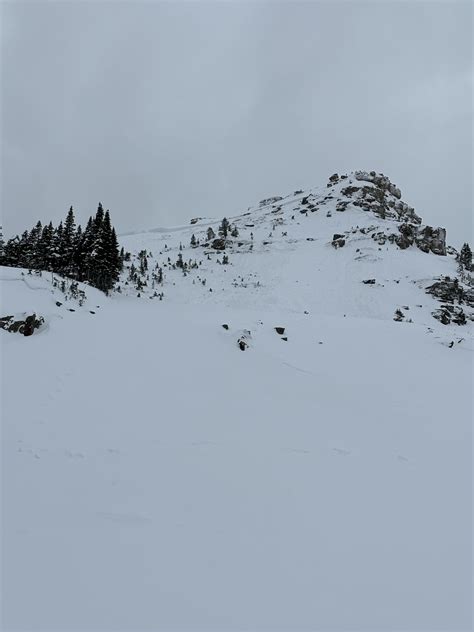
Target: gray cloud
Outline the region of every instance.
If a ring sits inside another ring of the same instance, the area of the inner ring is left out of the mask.
[[[360,168],[382,170],[402,188],[403,195],[429,223],[448,227],[448,240],[455,244],[472,237],[472,6],[470,2],[79,2],[12,2],[2,4],[2,209],[6,235],[23,230],[38,219],[58,221],[72,203],[83,222],[101,200],[110,210],[119,231],[183,223],[194,215],[215,216],[238,213],[260,198],[324,182],[330,173]]]

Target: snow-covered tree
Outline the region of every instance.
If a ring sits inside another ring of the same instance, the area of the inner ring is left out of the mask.
[[[226,239],[229,231],[229,221],[224,217],[219,228],[219,234]]]
[[[468,243],[464,243],[461,249],[459,256],[459,263],[465,270],[470,271],[472,266],[472,252],[470,247]]]

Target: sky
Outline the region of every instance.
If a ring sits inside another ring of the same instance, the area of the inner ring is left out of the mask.
[[[457,247],[467,240],[472,242],[473,160],[473,9],[471,1],[326,1],[134,1],[16,0],[1,3],[1,206],[5,237],[31,227],[37,220],[59,222],[73,204],[78,221],[84,223],[100,201],[109,209],[118,232],[185,224],[194,216],[217,217],[236,215],[263,198],[325,183],[330,173],[364,169],[386,173],[401,189],[404,200],[415,207],[426,223],[447,228],[448,242]]]

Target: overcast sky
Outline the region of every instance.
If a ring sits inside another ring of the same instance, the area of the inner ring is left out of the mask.
[[[382,171],[401,187],[403,199],[414,206],[426,223],[445,226],[453,246],[472,238],[472,131],[473,19],[471,1],[422,2],[418,1],[328,2],[234,1],[145,2],[16,0],[2,3],[2,210],[5,236],[21,231],[39,220],[59,222],[72,203],[82,223],[96,208],[99,200],[109,209],[118,232],[186,223],[194,216],[236,215],[258,199],[324,183],[331,173],[359,169]]]

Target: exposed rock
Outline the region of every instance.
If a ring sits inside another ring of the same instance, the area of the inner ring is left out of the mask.
[[[27,316],[23,319],[16,321],[14,316],[7,316],[0,318],[0,328],[12,333],[19,333],[25,336],[29,336],[44,323],[44,317],[37,317],[35,313]]]
[[[228,324],[223,324],[222,326],[225,330],[229,330],[229,328]]]
[[[251,332],[248,330],[243,330],[243,331],[242,335],[238,338],[237,343],[238,346],[241,351],[245,351],[249,346],[249,342],[248,342],[251,338]]]
[[[333,241],[344,238],[344,235],[342,234],[337,234],[337,233],[333,235]]]
[[[334,184],[335,183],[339,182],[339,175],[336,173],[329,177],[329,182]]]
[[[390,194],[399,199],[401,198],[401,192],[399,188],[390,181],[388,177],[382,174],[378,174],[374,171],[369,172],[361,171],[356,171],[354,175],[357,180],[370,182],[374,184],[379,188],[388,190]]]
[[[460,325],[465,325],[467,321],[466,315],[463,310],[460,306],[448,305],[442,305],[440,308],[432,312],[433,317],[440,321],[443,324],[447,325],[453,323]]]
[[[442,279],[427,287],[426,289],[426,293],[430,294],[443,302],[455,303],[453,302],[463,303],[474,308],[474,289],[470,288],[465,288],[460,285],[457,278],[443,277]]]
[[[213,249],[218,250],[225,250],[226,246],[226,240],[221,238],[217,238],[212,241],[211,246]]]
[[[356,180],[371,183],[372,186],[366,185],[361,187],[353,186],[347,186],[340,192],[347,197],[355,198],[353,204],[360,207],[365,210],[371,211],[383,218],[389,218],[413,222],[419,224],[421,223],[421,218],[415,213],[414,209],[400,200],[401,196],[400,190],[384,175],[373,172],[368,173],[361,171],[355,172]]]
[[[376,280],[374,279],[367,279],[362,281],[363,284],[375,284]]]
[[[260,201],[259,204],[261,207],[264,206],[274,203],[283,199],[281,196],[274,196]]]
[[[192,218],[190,221],[191,224],[196,224],[199,220],[203,219],[200,217],[195,217],[197,218]]]
[[[405,249],[414,244],[421,250],[426,253],[432,252],[437,255],[446,256],[446,230],[443,228],[434,228],[430,226],[419,227],[413,224],[407,223],[402,223],[398,229],[400,234],[393,237],[400,249]],[[387,237],[391,240],[391,236]]]
[[[341,190],[341,193],[345,196],[350,197],[356,193],[360,191],[360,187],[354,186],[348,186]]]
[[[332,246],[337,249],[338,248],[340,248],[344,246],[346,242],[345,239],[340,238],[342,239],[337,239],[332,241]]]
[[[283,335],[285,331],[285,327],[277,326],[279,327],[275,327],[275,330],[279,335]]]
[[[395,314],[393,320],[399,322],[403,321],[405,317],[403,313],[400,309],[395,310]]]
[[[437,255],[446,256],[446,230],[443,228],[433,228],[430,226],[426,226],[419,230],[415,240],[417,245],[422,251],[426,252],[430,251]]]
[[[400,235],[396,236],[395,241],[400,248],[401,249],[406,249],[414,243],[415,238],[417,230],[415,226],[407,223],[404,223],[399,226]]]

